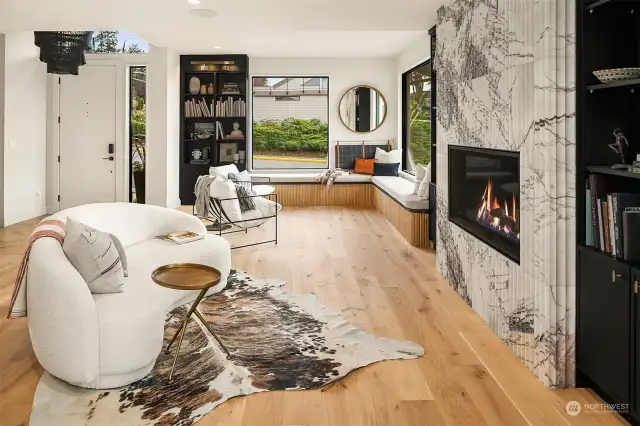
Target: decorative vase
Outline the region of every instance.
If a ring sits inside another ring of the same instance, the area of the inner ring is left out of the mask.
[[[192,156],[194,160],[198,160],[200,159],[202,154],[201,150],[197,149],[196,149],[192,151]]]
[[[207,89],[206,85],[201,85],[200,88],[200,94],[202,95],[206,95],[207,93]]]
[[[207,94],[212,95],[214,94],[214,87],[212,83],[211,82],[207,89]]]
[[[200,82],[199,78],[194,76],[189,81],[189,92],[192,94],[198,94],[200,89]]]
[[[133,171],[133,178],[135,187],[136,203],[145,204],[145,170],[141,171]]]

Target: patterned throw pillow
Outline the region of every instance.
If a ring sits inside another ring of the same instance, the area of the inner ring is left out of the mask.
[[[257,195],[253,191],[240,184],[236,184],[236,190],[241,211],[243,213],[247,211],[257,209],[253,198],[249,197]]]
[[[235,185],[244,187],[248,190],[252,189],[251,177],[248,171],[244,171],[237,173],[228,173],[228,179],[234,182]]]
[[[115,293],[124,291],[124,272],[121,259],[116,246],[108,233],[98,231],[72,219],[67,218],[65,239],[63,245],[63,250],[70,262],[86,282],[91,292],[96,294],[105,293]]]

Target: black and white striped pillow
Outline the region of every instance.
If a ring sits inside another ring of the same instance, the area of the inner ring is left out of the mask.
[[[248,191],[252,189],[251,177],[248,171],[244,171],[237,173],[228,173],[228,179],[234,182],[234,184],[245,187]]]
[[[250,197],[257,195],[251,190],[240,184],[236,184],[236,190],[240,206],[241,214],[247,211],[256,209],[256,206],[254,200],[255,199]]]

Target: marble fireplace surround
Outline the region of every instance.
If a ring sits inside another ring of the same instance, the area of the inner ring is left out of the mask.
[[[524,364],[546,385],[552,387],[571,387],[575,385],[575,190],[575,5],[569,0],[453,0],[438,10],[436,54],[434,60],[437,77],[437,269],[459,294],[486,322]],[[520,265],[516,264],[448,220],[448,144],[513,151],[520,152]]]

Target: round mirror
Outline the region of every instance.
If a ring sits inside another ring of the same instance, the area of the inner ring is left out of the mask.
[[[387,107],[385,98],[378,90],[372,87],[361,85],[349,89],[343,96],[340,102],[339,109],[340,118],[344,125],[352,131],[359,133],[367,133],[377,130],[384,123],[387,113]]]

